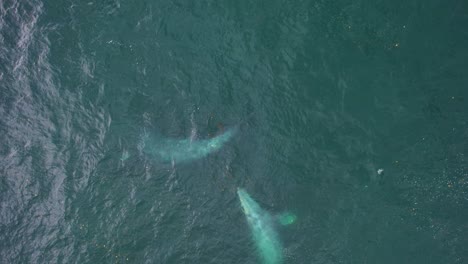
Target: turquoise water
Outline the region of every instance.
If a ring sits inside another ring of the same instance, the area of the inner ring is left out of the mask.
[[[2,0],[0,10],[0,263],[260,263],[236,190],[244,187],[263,209],[274,215],[289,211],[297,215],[296,223],[276,229],[283,245],[284,263],[466,263],[468,259],[468,74],[468,5],[466,1],[185,1],[80,1]],[[207,140],[236,125],[240,129],[222,148],[205,157],[186,163],[163,163],[143,153],[140,142],[146,134],[176,139]]]

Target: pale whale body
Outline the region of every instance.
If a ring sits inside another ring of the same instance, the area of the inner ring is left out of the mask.
[[[262,260],[262,263],[267,264],[279,264],[283,262],[282,246],[277,233],[274,228],[274,220],[270,214],[262,209],[249,195],[245,190],[238,188],[237,192],[244,212],[251,230],[256,245]]]
[[[157,138],[153,138],[146,136],[143,140],[143,152],[163,162],[187,162],[205,157],[211,153],[218,151],[223,145],[231,139],[236,132],[236,128],[232,128],[217,136],[209,139],[198,140],[194,140],[190,138],[184,139]]]

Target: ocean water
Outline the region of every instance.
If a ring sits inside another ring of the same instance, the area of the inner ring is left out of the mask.
[[[283,247],[284,263],[468,263],[468,2],[460,0],[396,1],[278,1],[181,1],[152,1],[0,0],[0,263],[259,263],[260,259],[235,190],[244,187],[263,209],[274,215],[287,211],[297,215],[296,223],[277,229]],[[236,125],[239,129],[230,141],[208,156],[185,163],[159,161],[141,151],[144,135],[181,139],[207,140]]]

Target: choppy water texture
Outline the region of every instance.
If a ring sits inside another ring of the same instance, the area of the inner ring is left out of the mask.
[[[285,263],[468,263],[468,1],[394,1],[150,1],[0,0],[0,263],[256,263],[260,262],[236,193],[237,187],[245,188],[265,210],[273,214],[288,211],[297,214],[297,221],[286,228],[278,227]],[[222,148],[201,159],[186,163],[161,163],[146,155],[138,145],[144,135],[158,135],[170,138],[206,140],[237,124],[240,130]]]

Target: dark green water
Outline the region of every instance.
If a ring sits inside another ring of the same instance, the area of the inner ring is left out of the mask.
[[[0,263],[259,263],[259,258],[236,193],[236,187],[244,187],[263,208],[273,214],[291,210],[299,217],[293,225],[278,228],[286,263],[468,263],[468,3],[464,1],[179,1],[82,1],[0,0]],[[143,134],[155,134],[182,139],[192,135],[205,140],[225,128],[239,125],[239,132],[218,151],[193,162],[165,164],[145,155],[139,146]]]

